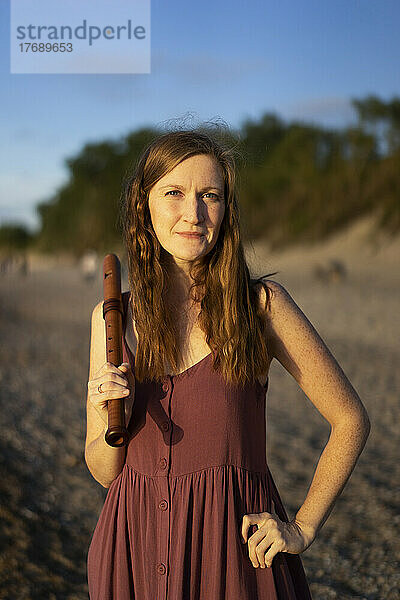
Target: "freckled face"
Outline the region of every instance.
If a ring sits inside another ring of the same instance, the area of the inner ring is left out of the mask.
[[[149,207],[153,228],[162,247],[171,254],[177,264],[183,264],[192,261],[209,252],[216,243],[225,211],[224,188],[224,181],[222,169],[215,159],[208,155],[196,155],[183,161],[156,183],[150,191],[149,196]],[[202,234],[197,236],[182,235],[183,231]]]

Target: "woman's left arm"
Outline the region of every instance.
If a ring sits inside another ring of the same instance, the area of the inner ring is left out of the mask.
[[[268,335],[268,345],[272,354],[294,378],[307,396],[331,426],[329,439],[320,457],[305,500],[293,520],[312,540],[325,522],[351,474],[364,447],[370,431],[370,422],[367,412],[354,388],[316,330],[282,285],[268,280],[267,284],[272,293],[271,301],[267,309]]]

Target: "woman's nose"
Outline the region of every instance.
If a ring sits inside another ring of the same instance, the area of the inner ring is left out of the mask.
[[[183,212],[186,217],[189,216],[194,217],[195,215],[198,219],[201,215],[203,208],[203,202],[202,198],[193,194],[191,194],[186,196],[184,204]]]

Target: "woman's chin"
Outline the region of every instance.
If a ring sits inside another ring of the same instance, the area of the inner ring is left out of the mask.
[[[176,263],[182,262],[186,262],[190,261],[191,262],[201,258],[205,253],[204,251],[200,252],[200,251],[196,252],[192,251],[193,252],[188,252],[184,253],[182,252],[175,254],[173,254],[173,258],[174,258]]]

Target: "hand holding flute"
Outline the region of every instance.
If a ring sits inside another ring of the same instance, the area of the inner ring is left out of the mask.
[[[105,431],[108,427],[108,401],[116,399],[124,399],[125,415],[125,423],[128,424],[130,420],[133,406],[134,390],[134,377],[131,369],[129,363],[123,363],[118,367],[109,362],[105,362],[94,375],[94,378],[88,381],[88,399],[94,407],[105,425]]]

